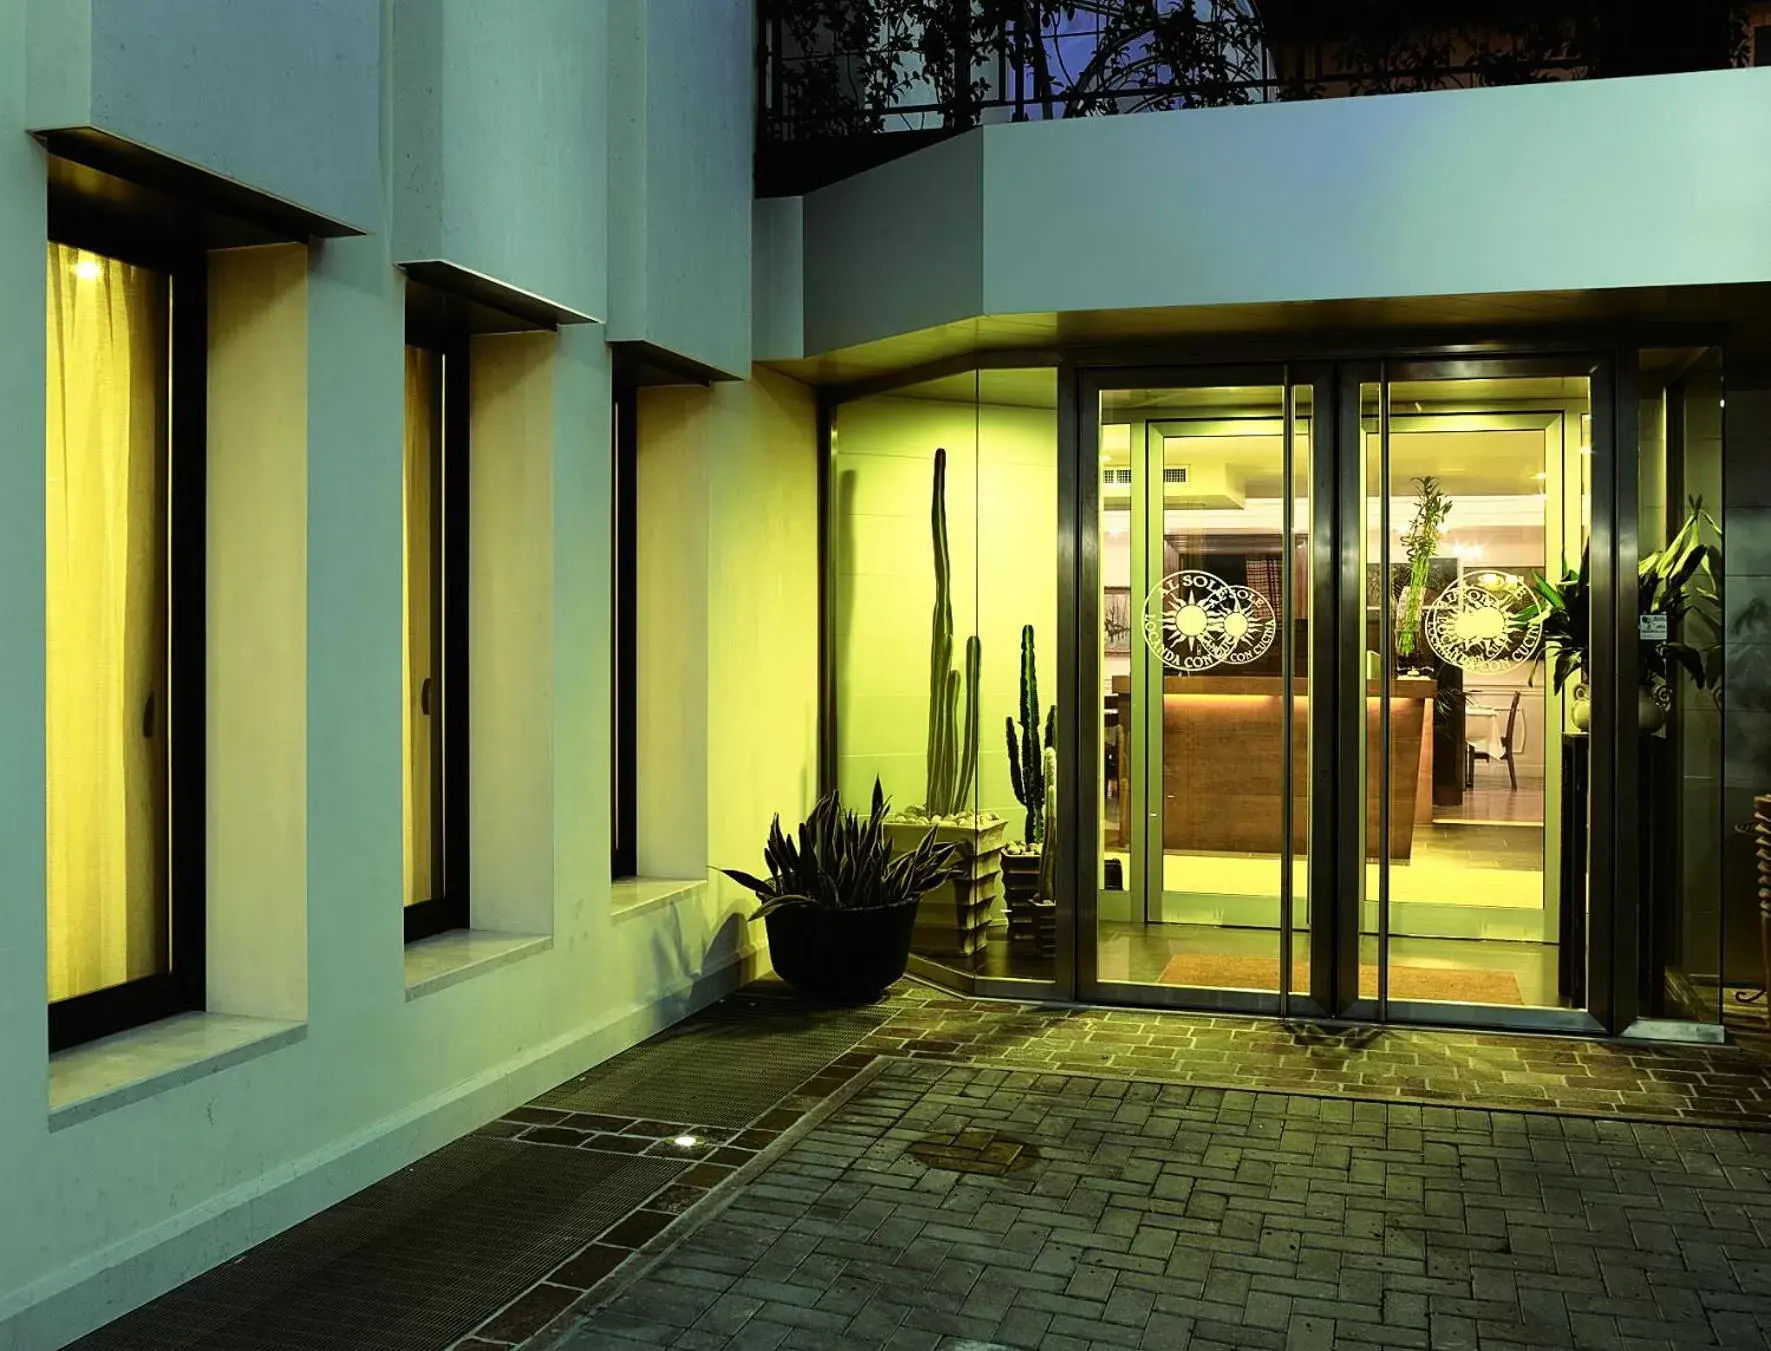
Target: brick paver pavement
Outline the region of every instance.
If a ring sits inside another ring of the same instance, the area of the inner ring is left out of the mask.
[[[733,1182],[650,1268],[558,1343],[575,1351],[634,1351],[635,1347],[829,1351],[1076,1351],[1411,1348],[1618,1348],[1765,1347],[1771,1326],[1771,1133],[1321,1097],[886,1058],[832,1114],[778,1150],[757,1176]],[[969,1130],[1024,1143],[1040,1156],[1030,1166],[998,1176],[928,1166],[909,1146]]]

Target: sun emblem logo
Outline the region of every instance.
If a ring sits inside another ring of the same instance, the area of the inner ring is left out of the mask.
[[[1170,667],[1194,675],[1225,665],[1246,665],[1259,659],[1270,649],[1278,626],[1270,601],[1251,588],[1233,585],[1208,572],[1190,569],[1166,575],[1151,589],[1143,609],[1143,632],[1146,643]]]
[[[1475,674],[1496,674],[1520,667],[1535,658],[1541,639],[1541,624],[1530,621],[1536,610],[1530,590],[1515,574],[1492,570],[1464,574],[1425,608],[1423,627],[1430,647],[1443,660]]]

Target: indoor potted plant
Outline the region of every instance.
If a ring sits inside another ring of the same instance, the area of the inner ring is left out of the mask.
[[[935,449],[931,517],[935,589],[931,626],[928,727],[925,760],[926,781],[924,803],[901,812],[886,823],[887,834],[900,849],[908,850],[930,833],[958,850],[954,872],[925,895],[915,931],[917,949],[934,955],[972,957],[985,948],[991,908],[998,894],[1005,821],[994,813],[980,810],[972,797],[979,754],[981,642],[975,633],[966,639],[963,682],[953,663],[954,636],[946,507],[946,451]]]
[[[736,869],[719,869],[756,895],[762,904],[753,917],[766,923],[772,967],[786,982],[809,997],[840,1003],[866,1003],[878,998],[906,969],[917,906],[923,895],[947,879],[956,865],[957,847],[938,842],[932,829],[910,850],[894,852],[885,827],[887,803],[877,779],[868,818],[843,809],[836,792],[821,798],[793,839],[782,832],[779,815],[774,818],[763,853],[770,874],[766,880]]]
[[[1640,558],[1637,582],[1637,613],[1645,631],[1666,636],[1643,636],[1638,643],[1638,729],[1644,732],[1656,732],[1666,721],[1676,670],[1686,670],[1699,690],[1713,687],[1720,678],[1713,639],[1719,633],[1720,609],[1713,582],[1721,561],[1720,547],[1704,540],[1705,529],[1719,540],[1719,529],[1700,499],[1692,499],[1684,524],[1664,548]],[[1591,646],[1590,551],[1583,551],[1580,566],[1555,583],[1536,573],[1530,581],[1539,603],[1516,622],[1540,625],[1545,658],[1550,664],[1553,689],[1560,693],[1571,679],[1577,684],[1571,718],[1584,731],[1591,720],[1587,692]],[[1709,645],[1694,646],[1681,626],[1689,619],[1708,632]]]
[[[1415,517],[1401,539],[1407,550],[1409,571],[1396,607],[1395,652],[1410,665],[1414,665],[1431,564],[1439,546],[1442,527],[1453,506],[1433,476],[1425,476],[1414,479],[1418,492]]]

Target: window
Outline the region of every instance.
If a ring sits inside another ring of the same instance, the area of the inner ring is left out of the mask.
[[[465,792],[466,710],[463,655],[465,639],[466,439],[466,343],[410,333],[405,355],[403,647],[403,893],[407,942],[468,925]]]
[[[58,236],[47,247],[45,703],[49,1042],[54,1051],[203,1005],[203,481],[205,306],[203,257],[148,254],[51,205]]]
[[[613,846],[612,876],[619,878],[637,874],[635,752],[636,622],[637,386],[623,380],[615,386],[613,402],[613,439],[612,612],[613,632],[612,725],[613,791],[611,807]]]

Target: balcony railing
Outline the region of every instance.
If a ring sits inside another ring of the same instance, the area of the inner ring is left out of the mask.
[[[980,124],[1694,70],[1752,64],[1757,27],[1771,22],[1771,3],[1714,0],[1339,0],[760,0],[758,186],[765,193],[800,192]]]

